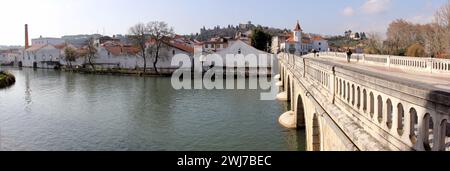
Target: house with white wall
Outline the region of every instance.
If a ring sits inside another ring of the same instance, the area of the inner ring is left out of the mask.
[[[41,68],[52,69],[56,67],[59,67],[61,63],[61,52],[62,46],[56,46],[48,44],[46,45],[36,45],[29,48],[24,51],[21,62],[23,67]]]

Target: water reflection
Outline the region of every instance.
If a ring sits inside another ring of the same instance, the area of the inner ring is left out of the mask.
[[[1,150],[211,150],[215,151],[232,150],[280,151],[291,150],[303,150],[301,131],[283,129],[278,123],[278,116],[284,112],[287,104],[274,101],[259,101],[262,90],[173,90],[170,78],[134,77],[119,76],[85,75],[47,70],[35,70],[25,69],[12,71],[17,80],[17,84],[9,89],[0,90],[0,108]]]

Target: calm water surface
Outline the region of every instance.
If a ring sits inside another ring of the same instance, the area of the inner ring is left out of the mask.
[[[275,151],[304,150],[303,131],[295,131],[283,129],[277,122],[279,115],[284,112],[287,104],[274,101],[259,101],[261,90],[174,90],[171,85],[170,78],[148,78],[122,76],[86,75],[47,70],[17,69],[10,69],[18,81],[11,88],[0,90],[0,150],[95,150],[111,150],[118,151],[129,150],[133,151],[138,150],[150,151],[157,150],[194,150],[201,151],[206,150],[219,151],[226,150],[249,151]]]

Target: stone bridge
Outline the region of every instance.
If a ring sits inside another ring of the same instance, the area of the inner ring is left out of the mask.
[[[282,89],[277,99],[289,102],[288,111],[280,116],[279,122],[285,127],[302,130],[306,132],[307,151],[449,151],[450,93],[450,60],[357,54],[352,56],[351,62],[347,63],[345,53],[327,53],[313,55],[298,56],[283,53],[278,55],[279,74],[275,78],[280,80],[277,84]]]

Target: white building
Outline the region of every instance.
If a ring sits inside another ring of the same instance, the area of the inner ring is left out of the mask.
[[[22,52],[19,50],[3,50],[1,51],[0,52],[0,65],[6,65],[10,66],[17,65],[20,60],[21,60],[22,56]]]
[[[32,39],[32,46],[38,46],[51,45],[56,46],[61,45],[66,43],[66,41],[65,40],[61,38],[57,38],[43,37],[41,36],[40,38]]]
[[[328,42],[320,36],[314,36],[310,34],[304,34],[298,21],[293,31],[286,36],[277,36],[273,37],[272,42],[272,53],[276,53],[280,51],[288,53],[293,53],[299,55],[303,55],[315,50],[323,52],[324,51],[328,51],[329,47]]]
[[[312,48],[320,52],[324,52],[329,51],[329,46],[328,41],[324,39],[320,36],[314,36],[312,39]]]
[[[25,50],[21,60],[22,66],[27,67],[52,69],[56,67],[59,67],[61,63],[61,50],[65,47],[63,46],[56,46],[49,44],[41,46],[37,45],[36,45],[29,48]]]
[[[281,45],[282,49],[286,52],[291,53],[302,55],[303,55],[306,49],[304,49],[302,39],[302,30],[300,25],[298,21],[293,31],[289,36],[287,40]]]
[[[203,53],[203,55],[195,57],[201,58],[200,61],[204,61],[202,64],[205,71],[211,68],[217,69],[226,73],[235,73],[235,72],[243,74],[248,73],[248,74],[263,75],[260,71],[266,71],[266,74],[270,74],[272,70],[272,66],[274,59],[274,55],[257,49],[240,40],[237,40],[228,47],[216,53],[212,54]],[[219,62],[207,57],[212,57],[206,55],[216,55],[220,58]],[[252,58],[251,55],[255,55],[254,56],[255,61],[249,60]],[[235,58],[241,55],[241,57],[248,57],[246,58]],[[254,62],[256,63],[249,63]]]
[[[89,62],[86,56],[86,44],[80,47],[65,43],[60,44],[62,41],[54,39],[41,38],[43,39],[32,39],[35,41],[31,47],[25,50],[18,60],[23,67],[42,68],[51,69],[69,65],[69,63],[65,55],[65,49],[69,47],[73,49],[78,53],[75,61],[70,61],[70,64],[74,67],[88,66]],[[111,68],[134,69],[142,69],[144,66],[144,60],[140,54],[140,50],[132,45],[126,45],[117,41],[108,41],[102,44],[96,44],[97,54],[90,60],[97,68]],[[185,54],[189,56],[193,56],[194,50],[193,46],[189,46],[190,42],[181,41],[180,36],[176,39],[172,38],[164,42],[165,46],[161,48],[159,57],[156,68],[161,69],[176,69],[171,64],[173,57],[178,54]],[[153,68],[154,59],[148,55],[147,58],[147,68],[149,69]],[[148,41],[148,46],[152,46],[152,41]]]
[[[214,53],[222,50],[228,47],[230,43],[232,43],[231,39],[230,38],[218,37],[217,38],[213,38],[208,41],[202,43],[203,47],[203,52],[210,53]]]

